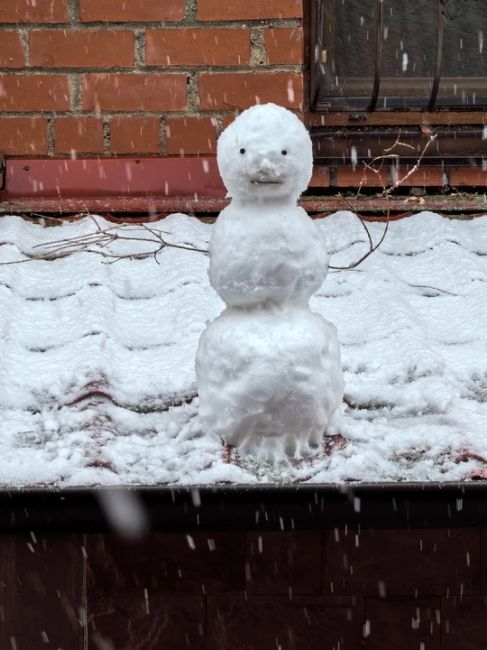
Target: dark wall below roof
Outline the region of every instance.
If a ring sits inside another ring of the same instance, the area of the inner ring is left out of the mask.
[[[0,535],[1,648],[39,648],[135,650],[183,649],[212,650],[280,648],[287,650],[411,649],[456,650],[483,648],[487,630],[486,535],[481,528],[459,528],[362,530],[342,525],[334,529],[287,531],[225,531],[153,533],[134,541],[113,534],[23,533]]]

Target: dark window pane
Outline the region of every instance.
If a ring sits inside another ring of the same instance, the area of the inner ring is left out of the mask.
[[[367,108],[372,97],[376,70],[380,80],[377,108],[428,106],[437,69],[441,73],[437,105],[472,106],[486,103],[487,55],[487,0],[385,0],[381,3],[377,0],[325,0],[323,32],[323,82],[320,96],[323,103],[336,107]],[[376,64],[377,40],[383,53]],[[383,23],[380,22],[379,6],[383,6]],[[443,39],[439,59],[437,49],[441,40],[440,31]]]
[[[365,77],[370,77],[374,64],[374,59],[376,31],[375,2],[365,3],[358,0],[337,0],[336,5],[336,25],[334,61],[336,68],[336,76],[338,80],[346,81],[352,78],[361,79]]]
[[[401,79],[412,77],[433,77],[435,66],[437,30],[437,0],[404,0],[400,2],[389,0],[385,0],[383,60],[382,65],[383,76]]]
[[[450,0],[446,7],[442,73],[439,91],[439,104],[454,104],[464,106],[485,105],[487,93],[487,9],[485,0]]]

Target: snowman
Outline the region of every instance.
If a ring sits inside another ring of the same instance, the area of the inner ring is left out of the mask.
[[[312,150],[310,137],[302,123],[292,112],[271,103],[248,108],[224,131],[218,141],[217,163],[232,202],[220,214],[214,227],[210,247],[209,281],[227,307],[202,333],[196,357],[196,369],[200,396],[199,418],[204,430],[218,435],[229,445],[236,447],[239,455],[274,461],[289,457],[300,458],[320,449],[324,434],[343,400],[343,382],[336,328],[309,308],[309,300],[325,280],[329,258],[324,239],[313,221],[297,203],[298,196],[307,188],[312,172]]]

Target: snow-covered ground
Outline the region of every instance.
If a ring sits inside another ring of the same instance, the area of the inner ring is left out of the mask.
[[[441,481],[487,477],[487,216],[468,221],[453,221],[425,212],[391,224],[383,245],[354,271],[332,271],[310,306],[338,327],[346,387],[341,426],[325,439],[320,457],[273,466],[236,458],[209,432],[202,434],[198,427],[194,355],[204,324],[219,313],[224,305],[208,284],[206,254],[172,247],[141,258],[116,259],[78,251],[56,260],[32,260],[28,257],[43,250],[38,244],[85,235],[96,230],[92,217],[55,227],[44,227],[16,217],[2,217],[0,223],[0,485],[185,484],[221,482],[252,483],[258,482]],[[333,266],[347,266],[368,248],[364,230],[353,214],[342,212],[317,222],[329,241]],[[173,215],[149,227],[163,231],[167,241],[207,249],[212,226],[183,215]],[[122,255],[154,251],[153,235],[139,225],[120,229],[119,234],[144,241],[117,241],[102,250]],[[377,241],[384,226],[369,224],[373,239]],[[96,217],[101,228],[114,226]]]

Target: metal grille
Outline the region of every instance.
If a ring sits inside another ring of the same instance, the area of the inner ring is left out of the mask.
[[[432,110],[443,107],[466,109],[478,109],[487,106],[487,0],[352,0],[317,0],[312,17],[315,29],[315,45],[312,63],[312,85],[315,105],[319,108],[374,110],[421,108]]]

